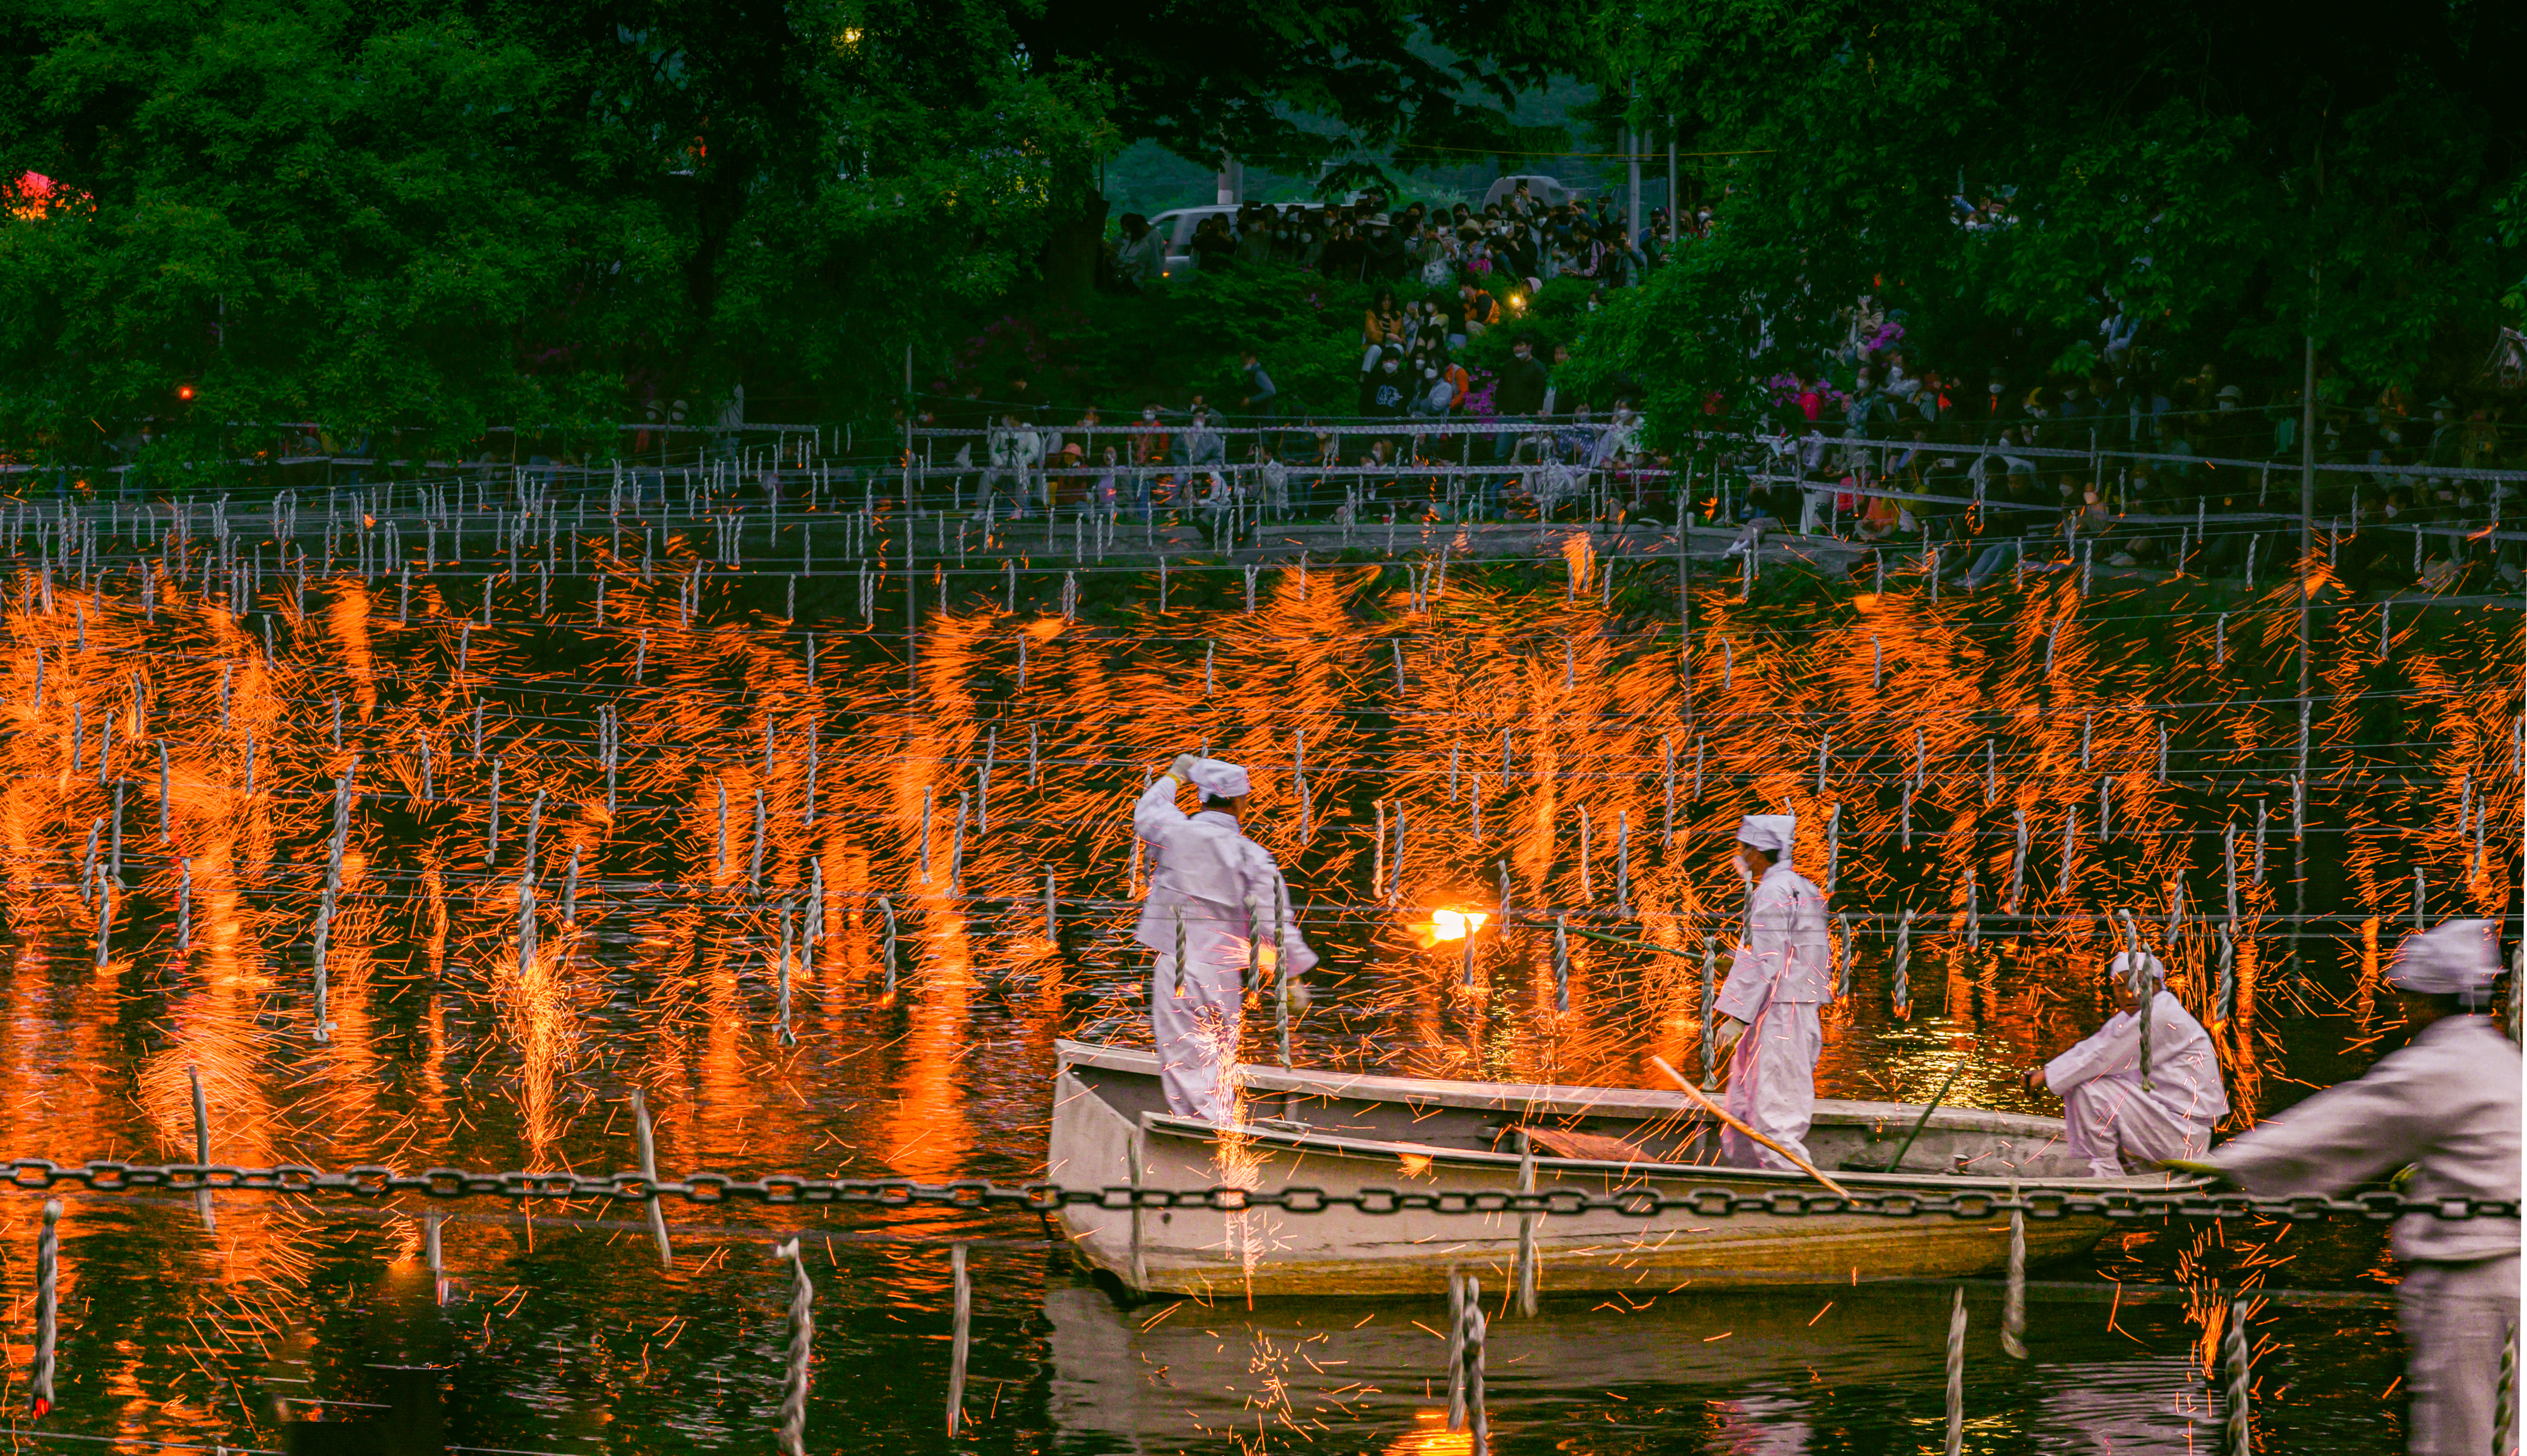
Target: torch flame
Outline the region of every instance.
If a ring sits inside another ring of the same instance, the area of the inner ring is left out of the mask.
[[[1456,941],[1479,930],[1489,917],[1486,912],[1442,910],[1435,912],[1431,932],[1434,941]]]

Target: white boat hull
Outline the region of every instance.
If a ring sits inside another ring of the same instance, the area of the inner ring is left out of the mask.
[[[1605,1209],[1571,1215],[1370,1213],[1339,1205],[1314,1213],[1071,1206],[1058,1219],[1075,1257],[1133,1291],[1215,1297],[1442,1292],[1451,1272],[1477,1274],[1492,1289],[1514,1284],[1524,1224],[1529,1224],[1541,1291],[1717,1288],[1962,1276],[2000,1271],[2007,1261],[2008,1220],[1850,1214],[1704,1216],[1676,1210],[1642,1218]],[[1048,1178],[1068,1188],[1318,1190],[1341,1197],[1372,1189],[1516,1192],[1526,1178],[1536,1190],[1772,1193],[1818,1190],[1805,1175],[1668,1162],[1618,1163],[1518,1155],[1466,1145],[1496,1119],[1581,1118],[1695,1142],[1697,1115],[1676,1093],[1446,1082],[1248,1067],[1241,1070],[1251,1105],[1287,1107],[1300,1118],[1222,1129],[1155,1109],[1156,1064],[1149,1054],[1062,1043],[1053,1113]],[[1925,1173],[1837,1173],[1853,1192],[1912,1191],[1930,1196],[2018,1188],[2167,1188],[2166,1179],[2067,1177],[2058,1120],[1942,1108],[1913,1153]],[[1898,1105],[1821,1103],[1813,1149],[1861,1151],[1899,1140],[1922,1110]],[[2036,1262],[2085,1250],[2109,1226],[2101,1217],[2028,1220],[2028,1256]],[[1398,1122],[1453,1127],[1458,1145],[1379,1135]],[[1962,1161],[1975,1170],[1961,1174],[1926,1170]]]

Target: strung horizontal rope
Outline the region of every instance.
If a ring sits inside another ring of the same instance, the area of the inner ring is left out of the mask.
[[[1757,1193],[1706,1187],[1673,1194],[1641,1187],[1598,1195],[1570,1188],[1538,1191],[1364,1189],[1346,1194],[1315,1188],[1068,1188],[1050,1183],[1003,1185],[977,1178],[931,1184],[902,1179],[845,1179],[774,1174],[752,1179],[702,1170],[677,1180],[645,1178],[636,1171],[596,1174],[432,1169],[410,1173],[379,1165],[330,1171],[299,1164],[255,1168],[191,1164],[147,1165],[100,1160],[72,1167],[39,1158],[8,1163],[8,1185],[35,1192],[73,1181],[97,1192],[198,1189],[375,1197],[411,1193],[434,1198],[588,1198],[634,1202],[679,1197],[693,1203],[932,1207],[1045,1214],[1067,1208],[1244,1211],[1267,1208],[1300,1215],[1339,1208],[1379,1216],[1410,1212],[1448,1215],[1534,1214],[1568,1216],[1608,1212],[1640,1219],[1677,1211],[1698,1217],[1853,1215],[1907,1219],[1933,1215],[1980,1221],[2018,1212],[2037,1221],[2070,1217],[2231,1219],[2273,1217],[2305,1222],[2339,1215],[2380,1222],[2420,1214],[2448,1221],[2519,1218],[2520,1202],[2454,1198],[2413,1201],[2390,1190],[2342,1198],[2120,1190],[2089,1192],[2037,1188],[2015,1194],[1969,1191],[1943,1197],[1904,1191],[1834,1193],[1796,1187]]]

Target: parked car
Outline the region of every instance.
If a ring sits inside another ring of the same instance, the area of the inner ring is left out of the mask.
[[[1165,238],[1163,271],[1169,276],[1198,270],[1199,259],[1189,251],[1189,244],[1204,217],[1220,216],[1233,225],[1240,209],[1236,204],[1214,204],[1167,210],[1151,218],[1151,226]]]

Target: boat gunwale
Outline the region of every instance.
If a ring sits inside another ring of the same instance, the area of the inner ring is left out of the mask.
[[[1504,1083],[1402,1077],[1383,1073],[1329,1071],[1240,1063],[1236,1076],[1247,1090],[1470,1110],[1519,1111],[1563,1116],[1708,1117],[1678,1093],[1650,1088],[1613,1088],[1541,1083]],[[1153,1077],[1160,1075],[1154,1052],[1057,1039],[1057,1068],[1081,1066]],[[2062,1120],[2035,1115],[1944,1106],[1935,1109],[1930,1126],[1958,1130],[2034,1131],[2061,1128]],[[1920,1114],[1920,1105],[1819,1098],[1820,1121],[1856,1122]]]
[[[1425,1157],[1433,1164],[1518,1169],[1523,1160],[1517,1154],[1358,1138],[1312,1131],[1298,1132],[1250,1124],[1213,1125],[1197,1118],[1152,1112],[1143,1124],[1151,1133],[1164,1133],[1179,1140],[1215,1143],[1229,1137],[1246,1144],[1263,1144],[1350,1158],[1394,1159],[1403,1156]],[[1855,1170],[1835,1170],[1835,1181],[1888,1191],[1992,1192],[2066,1187],[2105,1190],[2191,1192],[2202,1185],[2202,1179],[2134,1175],[2118,1179],[2062,1176],[1887,1172]],[[1815,1179],[1800,1171],[1718,1165],[1562,1158],[1539,1153],[1533,1158],[1539,1173],[1618,1174],[1631,1180],[1679,1181],[1697,1177],[1815,1186]]]
[[[1370,1073],[1311,1074],[1303,1070],[1244,1065],[1238,1070],[1247,1088],[1413,1106],[1435,1105],[1468,1110],[1538,1112],[1556,1103],[1555,1116],[1589,1116],[1610,1105],[1643,1117],[1683,1116],[1694,1122],[1712,1119],[1678,1095],[1650,1089],[1611,1089],[1533,1084],[1451,1082],[1419,1085],[1449,1089],[1441,1097],[1383,1095],[1383,1084],[1413,1084],[1417,1080]],[[1428,1157],[1434,1165],[1517,1169],[1523,1160],[1519,1154],[1348,1136],[1312,1129],[1295,1131],[1247,1123],[1222,1126],[1161,1111],[1143,1115],[1147,1130],[1180,1140],[1216,1142],[1225,1134],[1241,1141],[1348,1158]],[[1885,1191],[1993,1192],[2046,1188],[2184,1194],[2203,1190],[2208,1180],[2191,1176],[2139,1174],[2116,1178],[2040,1175],[1965,1174],[1926,1170],[1920,1173],[1836,1170],[1835,1181]],[[1539,1172],[1676,1181],[1699,1177],[1812,1186],[1814,1180],[1799,1171],[1695,1164],[1565,1158],[1538,1153],[1533,1158]],[[1159,1074],[1155,1053],[1057,1039],[1057,1077],[1077,1065],[1156,1078]],[[2060,1136],[2059,1120],[1973,1109],[1939,1109],[2037,1124],[2022,1130]],[[1903,1104],[1840,1103],[1842,1109],[1885,1109],[1884,1113],[1848,1112],[1849,1121],[1868,1121],[1920,1110]],[[1930,1125],[1955,1131],[2017,1131],[2016,1127],[1941,1121],[1934,1116]],[[1521,1085],[1550,1096],[1522,1098],[1481,1091]],[[1622,1099],[1589,1100],[1586,1095],[1612,1092]]]

